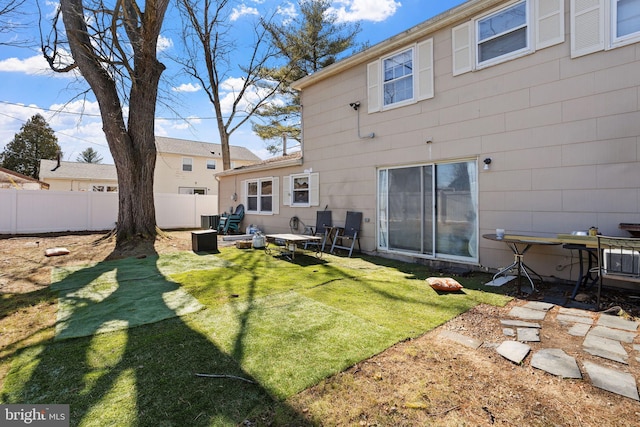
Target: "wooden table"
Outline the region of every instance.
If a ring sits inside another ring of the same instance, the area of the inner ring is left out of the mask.
[[[311,242],[322,242],[322,238],[318,236],[285,233],[283,234],[268,234],[265,236],[268,243],[274,243],[278,241],[284,242],[284,250],[280,253],[291,260],[295,260],[295,255],[298,245],[302,245]],[[321,256],[322,252],[318,249],[316,253],[317,258]],[[267,244],[265,249],[269,254],[270,250]],[[319,244],[315,247],[320,248]]]

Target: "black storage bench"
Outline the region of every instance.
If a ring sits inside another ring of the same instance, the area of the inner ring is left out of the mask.
[[[195,252],[218,252],[217,243],[217,230],[203,230],[201,231],[192,231],[192,250]]]

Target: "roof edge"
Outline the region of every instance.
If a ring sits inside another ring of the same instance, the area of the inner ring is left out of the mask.
[[[341,60],[315,73],[293,82],[292,87],[298,91],[325,79],[336,75],[348,69],[377,58],[387,52],[392,51],[463,19],[476,15],[480,12],[497,4],[506,2],[504,0],[470,0],[464,3],[430,18],[423,22],[383,41],[363,51]]]
[[[240,168],[234,169],[230,169],[216,174],[216,177],[240,175],[245,173],[259,171],[267,170],[284,168],[294,166],[299,166],[303,164],[303,157],[298,157],[300,158],[289,159],[278,162],[264,163],[257,164],[244,166]]]

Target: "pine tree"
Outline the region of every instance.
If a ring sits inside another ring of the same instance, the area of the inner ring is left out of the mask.
[[[91,147],[89,147],[83,151],[77,156],[76,161],[82,163],[93,163],[98,164],[102,162],[103,158],[100,154]]]
[[[36,114],[27,121],[21,128],[20,132],[16,133],[12,141],[6,145],[4,150],[0,155],[0,163],[4,168],[38,179],[39,177],[39,168],[41,159],[56,159],[58,155],[62,154],[55,135],[53,130],[46,121],[40,114]]]
[[[271,36],[273,43],[286,62],[283,67],[269,71],[269,78],[283,83],[278,94],[284,103],[271,103],[259,110],[257,116],[261,117],[263,123],[252,122],[252,128],[263,140],[268,141],[267,149],[274,154],[281,150],[283,135],[300,142],[301,138],[300,119],[300,96],[291,86],[293,82],[336,62],[339,54],[355,46],[355,36],[361,31],[358,24],[338,24],[335,15],[326,13],[332,4],[329,0],[299,0],[301,16],[290,23],[276,24],[264,22],[264,26]]]

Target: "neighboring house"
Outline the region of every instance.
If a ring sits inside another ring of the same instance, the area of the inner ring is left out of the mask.
[[[603,234],[624,235],[618,228],[620,222],[640,223],[640,0],[566,0],[472,0],[294,83],[304,105],[302,157],[227,171],[220,176],[220,201],[238,195],[238,201],[248,205],[245,220],[268,232],[287,232],[293,216],[308,225],[315,225],[316,210],[331,209],[334,224],[343,225],[346,211],[362,211],[363,217],[361,240],[363,250],[384,255],[462,263],[477,268],[495,268],[510,263],[514,257],[504,244],[479,237],[503,227],[509,233],[558,234],[597,226]],[[533,247],[526,260],[540,274],[567,278],[571,273],[571,252],[558,247]]]
[[[72,162],[42,159],[40,163],[40,179],[49,184],[50,190],[57,191],[88,191],[111,192],[117,192],[118,187],[116,170],[114,165],[110,164],[104,164]]]
[[[0,189],[10,189],[35,190],[44,190],[49,189],[49,184],[37,180],[33,178],[13,171],[5,168],[0,167]]]
[[[156,145],[158,151],[154,179],[154,192],[159,193],[200,194],[217,195],[218,185],[214,176],[222,170],[221,144],[216,144],[163,137],[156,137]],[[50,184],[52,190],[79,191],[117,191],[118,184],[115,166],[111,164],[96,164],[47,160],[41,160],[40,179]],[[230,146],[232,166],[241,166],[261,161],[260,158],[244,147]]]

